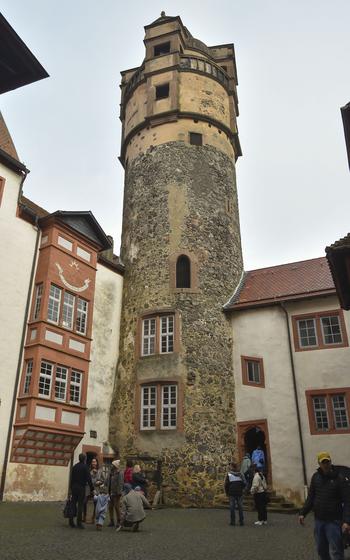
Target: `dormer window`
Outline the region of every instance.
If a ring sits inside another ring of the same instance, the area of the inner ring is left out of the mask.
[[[155,46],[154,49],[154,57],[159,56],[170,53],[170,42],[166,42]]]

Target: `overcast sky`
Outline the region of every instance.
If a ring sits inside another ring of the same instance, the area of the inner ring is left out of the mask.
[[[31,171],[24,185],[25,195],[48,210],[91,210],[105,231],[115,238],[115,252],[119,253],[122,211],[123,171],[118,159],[120,147],[119,96],[120,71],[140,65],[144,56],[143,27],[158,18],[162,9],[169,15],[179,15],[194,36],[209,45],[233,42],[235,46],[239,81],[238,91],[240,111],[238,123],[243,155],[236,163],[245,270],[322,256],[325,247],[350,231],[350,180],[340,110],[350,99],[349,55],[350,51],[350,0],[225,0],[177,1],[59,0],[1,0],[2,13],[49,73],[49,78],[1,96],[1,109],[21,159]]]

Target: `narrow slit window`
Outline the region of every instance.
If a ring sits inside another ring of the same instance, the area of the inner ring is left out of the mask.
[[[168,83],[157,86],[156,87],[156,100],[164,99],[169,97],[169,83]]]
[[[43,290],[43,284],[40,284],[36,286],[36,290],[35,301],[33,317],[34,320],[38,319],[40,313],[41,305]]]
[[[26,368],[25,380],[24,383],[23,394],[29,394],[30,387],[31,383],[33,368],[33,360],[29,360],[27,363]]]
[[[176,268],[176,288],[191,288],[191,266],[190,259],[186,255],[182,255],[177,259]]]

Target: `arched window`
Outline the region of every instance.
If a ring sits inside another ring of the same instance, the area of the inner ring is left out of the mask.
[[[191,266],[190,259],[186,255],[182,255],[178,257],[176,265],[176,288],[191,288]]]

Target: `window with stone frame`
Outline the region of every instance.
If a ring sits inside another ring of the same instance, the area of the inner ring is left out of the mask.
[[[38,385],[38,396],[41,397],[70,404],[78,405],[82,404],[82,393],[84,378],[84,372],[65,365],[53,363],[43,359],[40,364],[39,380]],[[30,390],[33,390],[31,386],[31,380],[33,369],[33,360],[28,360],[26,367],[23,394],[29,394]]]
[[[177,383],[169,382],[164,383],[154,383],[141,386],[140,397],[140,430],[176,430],[178,426],[178,387]]]
[[[176,334],[176,319],[174,313],[162,313],[162,314],[143,317],[141,320],[141,331],[140,335],[141,339],[141,351],[140,353],[142,357],[158,354],[168,354],[174,352],[175,348]]]
[[[349,411],[350,401],[350,388],[341,389],[311,390],[306,392],[307,401],[311,434],[317,434],[350,433]]]
[[[50,288],[47,312],[47,319],[48,321],[82,335],[86,336],[88,325],[88,315],[89,305],[88,301],[52,284],[51,284]],[[41,303],[42,291],[39,291],[40,285],[37,288],[33,319],[38,317],[35,316],[35,311]]]
[[[322,312],[317,312],[296,316],[292,316],[295,350],[298,351],[313,350],[348,346],[348,341],[343,313],[341,309]]]
[[[187,255],[181,255],[177,258],[176,265],[176,288],[191,288],[191,261]]]
[[[33,360],[31,359],[27,361],[26,360],[25,369],[25,375],[23,389],[23,394],[25,395],[29,394],[30,390],[32,376],[33,368]]]
[[[265,380],[263,362],[263,358],[257,357],[241,356],[242,376],[242,383],[245,385],[264,388],[265,386]]]
[[[37,320],[39,318],[41,307],[43,291],[43,283],[36,285],[35,292],[35,298],[33,312],[33,320]]]

